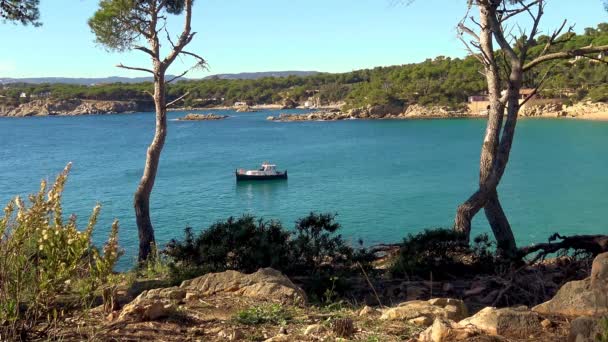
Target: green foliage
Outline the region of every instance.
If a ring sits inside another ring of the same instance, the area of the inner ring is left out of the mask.
[[[602,318],[599,322],[599,331],[600,331],[596,339],[599,342],[608,342],[608,316]]]
[[[30,24],[34,26],[40,26],[39,17],[39,0],[0,0],[0,17],[2,21],[17,22],[26,25]]]
[[[318,298],[322,298],[328,288],[332,288],[334,292],[341,292],[344,288],[339,278],[340,272],[349,272],[357,262],[365,267],[373,257],[364,248],[355,249],[347,245],[341,236],[335,233],[341,228],[335,221],[335,215],[310,213],[307,217],[297,220],[294,231],[286,230],[279,221],[266,221],[249,216],[217,222],[195,237],[191,228],[187,228],[183,240],[170,240],[164,252],[170,259],[169,267],[172,277],[176,281],[194,277],[209,272],[217,272],[230,269],[245,272],[255,272],[260,268],[271,267],[287,274],[308,274],[311,278],[312,291]]]
[[[83,303],[87,303],[97,289],[104,289],[113,284],[112,270],[121,253],[117,243],[118,223],[114,221],[108,240],[101,253],[91,244],[91,235],[96,224],[100,209],[99,205],[95,207],[85,231],[78,230],[75,215],[64,221],[61,198],[70,167],[69,163],[49,190],[45,181],[42,182],[38,193],[29,196],[29,207],[18,197],[8,203],[0,220],[0,304],[0,331],[4,336],[27,335],[28,330],[41,320],[57,319],[56,303],[60,295],[77,295]]]
[[[455,276],[487,272],[493,268],[495,260],[491,248],[492,244],[486,234],[475,237],[472,247],[463,239],[463,235],[451,229],[432,229],[414,235],[410,234],[402,243],[399,254],[391,268],[391,274],[398,276],[418,277],[428,279],[432,273],[435,278],[451,275]]]
[[[589,99],[594,102],[608,102],[608,85],[601,85],[603,86],[598,86],[591,89],[588,94]]]
[[[288,321],[292,319],[292,313],[278,304],[266,304],[268,305],[255,306],[238,312],[235,317],[235,320],[239,323],[247,325],[259,325],[266,324],[285,325]]]

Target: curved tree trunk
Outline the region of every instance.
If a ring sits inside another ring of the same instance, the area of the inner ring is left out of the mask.
[[[154,137],[147,151],[147,156],[143,174],[134,196],[134,205],[139,237],[139,253],[138,260],[141,262],[148,259],[152,250],[152,246],[155,242],[154,231],[150,216],[150,197],[153,188],[161,154],[165,141],[167,133],[166,106],[164,73],[157,67],[155,67],[155,81],[154,98],[156,113],[156,128]]]
[[[470,241],[471,221],[480,209],[484,208],[486,216],[494,234],[500,252],[506,254],[514,253],[516,249],[515,241],[510,225],[499,201],[496,189],[504,171],[504,167],[500,168],[501,172],[496,172],[500,160],[499,153],[501,141],[500,133],[502,128],[505,109],[504,101],[501,97],[501,83],[500,74],[494,53],[493,40],[492,19],[496,14],[495,6],[480,6],[480,25],[482,29],[479,36],[479,45],[483,53],[484,66],[490,105],[487,124],[481,151],[480,158],[479,188],[469,199],[458,207],[454,226],[454,230],[464,233],[466,241]],[[519,95],[519,87],[515,93]],[[506,151],[507,159],[509,151]]]

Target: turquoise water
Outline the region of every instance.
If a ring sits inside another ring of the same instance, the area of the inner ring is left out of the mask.
[[[277,112],[231,113],[228,120],[204,122],[169,122],[169,134],[152,198],[152,217],[159,243],[181,235],[187,225],[199,229],[227,216],[248,213],[281,220],[291,228],[295,219],[313,211],[336,212],[343,227],[343,235],[353,242],[360,238],[367,244],[399,241],[407,234],[427,228],[451,226],[456,206],[475,190],[480,146],[485,124],[484,120],[355,121],[281,123],[265,121],[267,116]],[[137,234],[132,207],[132,196],[141,175],[146,150],[154,131],[154,115],[142,113],[129,115],[0,119],[0,202],[5,203],[14,195],[35,192],[41,178],[53,179],[69,160],[74,164],[64,198],[66,213],[77,213],[82,228],[96,202],[103,204],[95,241],[102,244],[114,217],[121,221],[120,242],[127,252],[120,266],[130,266],[137,251]],[[608,123],[564,120],[522,120],[519,124],[510,164],[500,188],[501,198],[519,243],[544,241],[554,231],[566,234],[607,232],[605,214],[608,207],[608,157],[606,151],[608,139]],[[286,182],[235,184],[234,173],[235,168],[256,168],[265,159],[277,164],[280,169],[288,169],[290,179]],[[486,219],[480,214],[473,224],[476,232],[488,231]],[[168,115],[175,118],[185,113],[174,112]]]

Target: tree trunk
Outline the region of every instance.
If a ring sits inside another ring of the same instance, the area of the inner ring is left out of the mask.
[[[508,257],[514,256],[517,249],[511,227],[499,201],[497,192],[495,191],[490,194],[484,208],[485,213],[494,235],[497,243],[497,250],[498,254]]]
[[[154,231],[150,216],[150,197],[153,188],[161,154],[165,141],[167,132],[166,109],[165,87],[164,72],[161,67],[155,66],[154,98],[156,114],[156,126],[154,138],[147,150],[147,157],[142,177],[134,196],[134,205],[139,237],[139,254],[138,259],[141,263],[149,258],[155,240]]]
[[[498,32],[492,29],[492,18],[497,14],[494,6],[480,6],[480,23],[481,31],[479,37],[479,42],[483,55],[486,80],[488,87],[488,97],[490,104],[486,129],[481,151],[480,158],[479,188],[468,200],[458,207],[454,226],[455,230],[463,233],[466,240],[470,241],[471,222],[474,216],[483,208],[496,240],[499,252],[509,255],[515,253],[516,245],[510,225],[499,201],[496,189],[504,171],[504,167],[500,167],[500,153],[499,149],[501,141],[500,134],[502,128],[505,109],[504,103],[501,97],[501,82],[498,64],[495,59],[493,44],[493,31]],[[518,88],[516,94],[520,94]],[[509,151],[506,151],[507,159]]]

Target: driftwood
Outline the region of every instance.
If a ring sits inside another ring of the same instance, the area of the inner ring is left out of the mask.
[[[591,254],[595,256],[596,255],[604,252],[608,252],[608,235],[586,235],[562,236],[557,233],[550,237],[548,243],[544,243],[536,244],[520,248],[518,251],[518,255],[520,259],[534,253],[539,252],[531,263],[543,258],[549,254],[555,253],[561,251],[574,250]],[[562,241],[555,242],[558,239]]]

